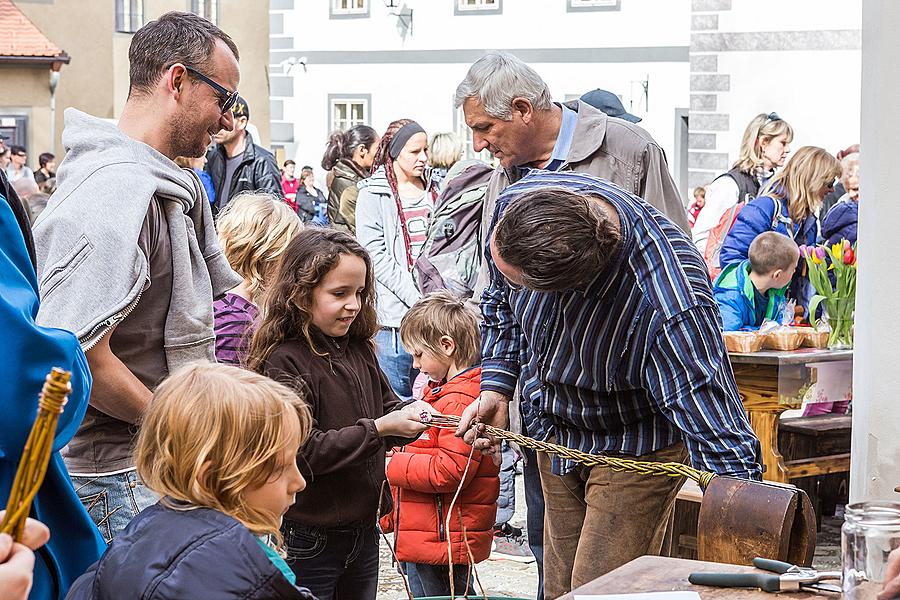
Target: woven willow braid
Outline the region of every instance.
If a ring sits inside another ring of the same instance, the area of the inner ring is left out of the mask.
[[[697,482],[704,490],[716,475],[712,473],[698,470],[682,463],[644,461],[590,454],[547,442],[540,441],[518,434],[491,426],[482,424],[485,433],[491,436],[515,443],[522,447],[574,461],[586,466],[603,466],[618,471],[632,472],[643,475],[683,476]],[[455,429],[459,423],[459,417],[452,415],[431,415],[429,422],[432,426],[444,429]]]
[[[71,389],[69,372],[54,367],[46,379],[39,399],[37,417],[27,440],[15,477],[3,520],[0,524],[0,532],[11,534],[16,541],[21,541],[29,512],[34,498],[43,481],[51,455],[57,423]]]

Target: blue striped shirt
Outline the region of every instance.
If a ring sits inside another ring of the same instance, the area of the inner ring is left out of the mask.
[[[509,204],[528,191],[551,186],[604,197],[619,213],[622,241],[608,268],[582,290],[547,292],[510,288],[485,249],[491,283],[482,295],[482,390],[497,391],[511,398],[518,382],[527,433],[543,441],[555,437],[559,444],[587,452],[641,456],[684,440],[694,467],[717,473],[758,480],[761,476],[759,443],[750,426],[740,400],[720,330],[720,319],[703,259],[684,232],[646,202],[607,181],[577,172],[532,171],[498,197],[490,231]],[[575,464],[553,460],[556,474],[571,471]]]

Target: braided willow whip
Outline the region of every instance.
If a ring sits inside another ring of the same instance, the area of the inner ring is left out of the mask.
[[[681,463],[644,461],[586,453],[555,444],[540,441],[482,423],[483,431],[491,436],[513,442],[522,447],[574,461],[589,467],[602,466],[618,471],[625,471],[645,475],[661,475],[675,477],[682,476],[693,480],[705,489],[716,475],[712,473],[698,470]],[[450,415],[432,415],[426,412],[421,415],[424,421],[435,427],[446,429],[456,429],[460,420],[458,416]]]
[[[51,454],[57,423],[71,389],[70,381],[71,373],[54,367],[46,379],[40,395],[37,417],[27,440],[16,474],[6,509],[6,514],[0,526],[0,533],[8,533],[17,541],[21,541],[33,500],[43,481]]]

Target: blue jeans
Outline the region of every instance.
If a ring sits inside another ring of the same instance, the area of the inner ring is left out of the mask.
[[[375,600],[377,593],[379,556],[378,537],[374,527],[351,529],[330,529],[307,526],[285,519],[282,528],[287,554],[287,563],[298,578],[298,584],[309,589],[320,600]]]
[[[143,510],[153,505],[159,500],[159,496],[141,483],[134,469],[122,473],[100,476],[70,476],[76,492],[105,541],[109,543],[126,528],[129,522]]]
[[[537,456],[534,450],[521,447],[525,459],[523,472],[524,476],[524,485],[526,500],[527,535],[530,548],[535,558],[539,576],[538,589],[536,600],[543,600],[543,554],[544,512],[545,506],[543,493],[537,461]]]
[[[447,565],[439,565],[404,562],[402,565],[407,577],[413,597],[418,598],[437,596],[450,596],[449,570]],[[470,572],[469,565],[458,564],[453,566],[454,578],[454,592],[457,597],[465,594],[471,596],[475,595],[474,584],[474,574]]]
[[[408,401],[412,399],[412,384],[418,374],[418,370],[413,369],[413,358],[403,347],[400,340],[399,329],[386,327],[379,330],[375,337],[378,361],[392,388],[402,401]]]

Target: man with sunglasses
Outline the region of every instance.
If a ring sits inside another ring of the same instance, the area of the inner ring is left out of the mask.
[[[34,181],[34,172],[26,165],[27,159],[27,152],[25,148],[17,145],[10,146],[10,162],[6,168],[6,174],[10,184],[27,177]]]
[[[213,299],[241,282],[227,264],[216,239],[209,203],[197,175],[174,164],[175,157],[201,157],[217,132],[234,128],[232,111],[240,78],[237,48],[229,36],[208,21],[190,13],[170,12],[141,28],[130,42],[130,91],[117,126],[71,108],[66,110],[62,142],[68,151],[57,172],[59,187],[34,229],[42,304],[37,319],[39,324],[74,331],[85,352],[94,381],[85,418],[63,454],[76,491],[107,543],[120,532],[137,513],[158,500],[137,477],[131,450],[141,416],[159,382],[185,362],[214,359]]]
[[[249,106],[243,97],[238,96],[232,110],[234,121],[234,128],[230,130],[222,130],[214,137],[215,145],[208,151],[206,170],[212,178],[216,194],[216,199],[213,208],[214,213],[221,211],[234,196],[243,191],[265,191],[283,200],[281,175],[274,157],[271,153],[254,143],[251,135],[247,130],[250,115]]]

